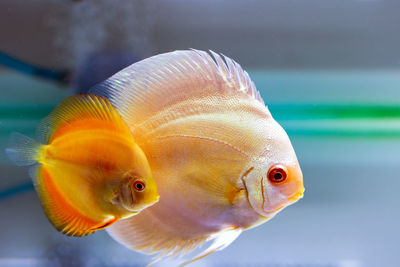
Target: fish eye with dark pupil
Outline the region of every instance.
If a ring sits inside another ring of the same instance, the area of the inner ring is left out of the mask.
[[[271,167],[268,173],[268,179],[273,183],[280,183],[287,179],[287,172],[285,167],[281,165],[275,165]]]
[[[274,174],[274,179],[278,181],[282,179],[282,174],[278,172]]]
[[[144,190],[145,188],[145,183],[141,181],[135,181],[133,184],[133,186],[134,190],[140,192]]]

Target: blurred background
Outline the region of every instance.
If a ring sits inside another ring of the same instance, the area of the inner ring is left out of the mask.
[[[205,50],[211,49],[233,58],[247,70],[274,116],[288,132],[302,167],[306,188],[305,197],[298,203],[287,208],[266,224],[245,232],[229,247],[196,263],[191,266],[400,266],[400,220],[399,208],[400,168],[400,2],[387,0],[291,0],[241,1],[205,0],[201,1],[167,0],[128,1],[118,0],[1,0],[0,6],[0,266],[143,266],[150,258],[129,250],[112,240],[105,231],[80,239],[66,237],[55,231],[44,215],[25,168],[12,166],[3,153],[10,132],[16,131],[33,136],[37,124],[66,96],[86,90],[127,65],[155,54],[181,49],[193,48]]]

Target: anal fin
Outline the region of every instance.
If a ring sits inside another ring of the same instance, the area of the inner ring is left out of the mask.
[[[155,263],[176,257],[178,263],[189,264],[216,251],[223,249],[235,240],[243,230],[239,228],[229,227],[220,230],[216,229],[210,230],[204,229],[202,225],[196,225],[192,222],[188,223],[185,218],[181,217],[174,212],[175,216],[171,216],[171,209],[166,208],[167,205],[164,197],[164,202],[161,202],[153,207],[144,210],[135,216],[126,219],[120,220],[106,229],[114,240],[133,250],[140,251],[146,254],[155,254],[148,266],[154,265]],[[187,259],[191,259],[189,254],[208,241],[213,243],[205,250],[188,261],[184,262]]]
[[[213,242],[208,248],[191,259],[185,262],[180,265],[182,267],[201,259],[215,252],[223,249],[230,245],[240,234],[243,230],[239,228],[235,228],[233,229],[229,229],[220,233],[218,233],[209,239],[214,241]]]
[[[116,217],[110,217],[109,220],[95,220],[84,215],[66,200],[62,193],[54,182],[49,171],[48,171],[44,165],[34,166],[30,173],[33,179],[44,211],[50,221],[57,230],[69,236],[76,236],[78,237],[88,235],[98,230],[103,229],[116,221]]]

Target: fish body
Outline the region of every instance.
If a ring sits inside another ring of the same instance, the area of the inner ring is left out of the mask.
[[[106,99],[93,95],[78,95],[66,99],[43,121],[39,128],[44,144],[40,144],[21,135],[15,135],[15,145],[7,150],[11,158],[20,165],[36,165],[31,168],[31,175],[33,179],[43,207],[48,218],[58,230],[68,235],[80,236],[89,234],[106,227],[120,219],[132,216],[158,200],[158,194],[147,159],[143,152],[134,141],[129,129],[113,106]],[[146,190],[142,192],[137,192],[132,188],[135,181],[146,184]]]
[[[203,257],[230,244],[242,231],[256,226],[272,218],[277,212],[301,198],[304,190],[302,175],[294,150],[286,133],[272,117],[247,73],[234,61],[211,52],[213,56],[201,51],[178,51],[155,56],[134,64],[113,76],[92,90],[96,94],[107,96],[128,124],[134,138],[147,157],[160,194],[160,201],[134,217],[117,222],[107,229],[111,236],[129,248],[148,253],[158,253],[158,258],[187,253],[208,240],[214,240],[212,245],[189,262]]]

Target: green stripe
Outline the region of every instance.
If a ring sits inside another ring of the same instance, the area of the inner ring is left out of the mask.
[[[11,107],[13,106],[4,107],[6,106],[0,106],[0,120],[17,120],[21,118],[25,119],[23,120],[30,119],[39,119],[43,118],[49,114],[55,106],[17,106]]]
[[[287,131],[289,135],[301,136],[348,137],[355,137],[360,136],[382,138],[400,138],[400,107],[392,105],[363,105],[359,104],[355,105],[335,105],[331,104],[327,105],[293,104],[271,104],[269,108],[273,116]],[[42,106],[6,107],[2,106],[0,109],[0,134],[6,134],[15,131],[27,133],[33,133],[39,121],[51,112],[54,106]]]
[[[387,119],[400,118],[400,103],[398,106],[392,105],[368,105],[356,104],[352,105],[334,104],[272,104],[267,106],[276,120],[286,119],[291,119],[296,120],[301,119],[305,119],[309,120],[325,118],[329,119],[333,118],[337,119],[360,118],[370,118]],[[41,119],[48,115],[56,105],[37,106],[31,105],[33,106],[0,106],[0,118],[10,120],[22,118],[27,119]]]
[[[350,105],[336,104],[291,104],[293,105],[285,104],[273,104],[268,106],[274,118],[278,120],[288,119],[295,120],[303,119],[307,120],[324,119],[351,119],[358,118],[381,119],[400,119],[400,105],[368,105],[356,104]]]

